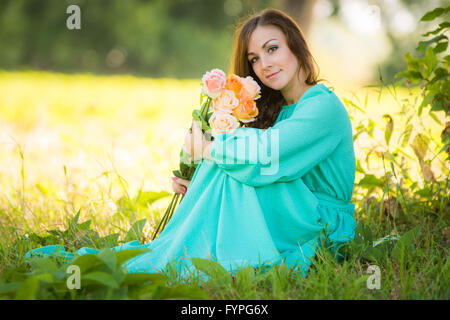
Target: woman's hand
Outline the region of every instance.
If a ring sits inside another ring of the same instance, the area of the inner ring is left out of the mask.
[[[173,182],[172,183],[172,189],[173,189],[175,193],[180,193],[185,194],[190,183],[190,180],[187,180],[176,177],[172,177]]]
[[[190,155],[188,162],[196,162],[202,158],[206,158],[210,159],[210,145],[213,141],[208,141],[205,137],[198,122],[193,119],[192,130],[188,130],[185,137],[184,144],[182,147],[184,151]]]

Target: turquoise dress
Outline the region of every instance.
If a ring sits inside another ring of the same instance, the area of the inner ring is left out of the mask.
[[[175,265],[182,276],[191,272],[194,268],[189,258],[194,257],[214,259],[230,272],[234,272],[241,267],[279,264],[283,261],[292,268],[298,268],[304,277],[325,234],[332,251],[353,238],[355,231],[354,206],[351,202],[355,173],[355,161],[351,123],[345,108],[336,95],[323,84],[317,84],[306,91],[297,103],[283,107],[274,125],[266,130],[245,127],[237,128],[234,132],[217,135],[212,145],[211,152],[212,160],[203,159],[197,168],[185,195],[166,227],[157,239],[145,244],[133,241],[111,249],[116,251],[149,247],[150,251],[125,261],[124,266],[128,272],[154,273],[163,271],[169,262]],[[77,255],[94,254],[100,250],[84,247],[74,253],[65,252],[63,246],[47,246],[30,251],[36,254],[61,254],[70,259]]]

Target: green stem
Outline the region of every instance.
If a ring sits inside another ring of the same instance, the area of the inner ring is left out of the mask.
[[[166,225],[173,215],[176,207],[177,207],[180,194],[175,194],[172,199],[167,209],[152,238],[153,241],[159,233],[157,232],[162,232]],[[203,102],[200,110],[200,114],[202,118],[206,120],[206,116],[209,110],[212,100],[209,96],[204,104]],[[189,167],[186,171],[181,174],[186,177],[190,180],[195,172],[196,167]],[[182,194],[180,202],[184,197]]]
[[[169,206],[164,214],[164,215],[159,224],[152,238],[153,241],[156,237],[161,228],[161,233],[166,223],[165,222],[170,214],[173,207],[174,202],[177,197],[178,194],[175,194],[172,198],[171,202],[170,202]]]

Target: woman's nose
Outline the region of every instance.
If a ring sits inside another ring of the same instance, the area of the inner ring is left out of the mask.
[[[264,71],[266,71],[270,69],[271,69],[272,65],[272,62],[270,58],[266,57],[262,58],[261,59],[261,66]]]

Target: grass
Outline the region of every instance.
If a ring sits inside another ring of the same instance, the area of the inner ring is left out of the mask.
[[[131,77],[101,77],[89,75],[67,75],[35,72],[15,73],[2,72],[0,76],[0,186],[0,299],[171,299],[175,298],[218,299],[444,299],[450,298],[448,249],[450,231],[448,211],[448,170],[443,154],[438,154],[441,116],[434,119],[426,114],[419,119],[411,116],[415,110],[407,101],[417,93],[397,88],[394,95],[385,90],[379,95],[376,91],[337,92],[347,106],[355,131],[355,149],[359,164],[354,194],[358,227],[354,241],[342,249],[343,259],[336,259],[326,248],[318,253],[305,277],[283,265],[267,268],[244,268],[232,276],[211,261],[196,261],[197,270],[210,275],[209,282],[194,272],[188,280],[180,281],[174,266],[169,266],[164,274],[143,276],[127,275],[120,269],[120,262],[129,257],[106,250],[78,261],[85,276],[82,290],[67,290],[68,263],[58,258],[36,258],[26,264],[24,254],[30,249],[49,244],[63,244],[70,252],[85,246],[100,249],[133,240],[148,243],[169,201],[171,171],[177,167],[180,146],[191,119],[191,110],[198,105],[199,80],[188,81],[143,79]],[[429,138],[424,154],[424,164],[432,170],[434,180],[426,179],[418,159],[413,137],[421,131]],[[367,289],[368,269],[371,265],[380,267],[381,289]],[[373,241],[390,234],[400,235],[400,240],[389,241],[373,247]],[[394,123],[390,140],[386,140],[386,114],[391,115]],[[408,126],[412,126],[407,143],[403,144]]]

